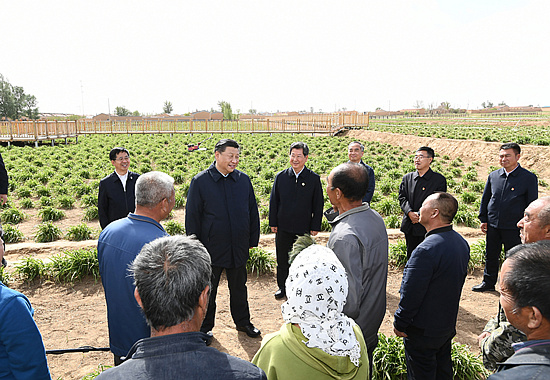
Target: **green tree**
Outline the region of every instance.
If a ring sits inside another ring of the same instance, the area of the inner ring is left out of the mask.
[[[229,102],[223,101],[219,101],[218,104],[223,114],[223,118],[226,120],[234,120],[236,115],[233,114],[231,106]]]
[[[137,117],[141,116],[140,112],[136,110],[137,111],[132,112],[132,116],[136,116]]]
[[[115,112],[116,116],[130,116],[131,112],[126,108],[122,106],[118,106],[115,108]]]
[[[488,101],[487,102],[483,102],[482,104],[482,108],[486,109],[491,108],[493,108],[494,104],[492,102]]]
[[[167,114],[169,114],[173,111],[173,107],[171,102],[167,101],[164,102],[163,112]]]
[[[38,119],[39,115],[38,114],[39,112],[36,106],[36,99],[34,95],[25,94],[24,89],[21,87],[12,85],[7,81],[1,73],[0,75],[0,117],[3,117],[11,119],[18,119],[25,116],[31,119]]]
[[[255,109],[249,109],[249,113],[254,115],[257,114],[257,110]]]

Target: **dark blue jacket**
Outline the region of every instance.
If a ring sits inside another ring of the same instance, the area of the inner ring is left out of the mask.
[[[514,380],[518,379],[525,380],[541,380],[550,378],[550,340],[534,340],[523,342],[519,348],[517,348],[515,354],[503,363],[498,365],[497,372],[489,377],[490,380]]]
[[[447,226],[432,230],[427,234],[426,238],[412,253],[405,267],[400,291],[401,297],[398,308],[394,315],[394,326],[398,331],[405,332],[411,337],[416,336],[424,336],[439,337],[454,333],[462,288],[466,277],[469,258],[469,245],[463,237],[453,230],[451,226]]]
[[[360,163],[362,165],[367,169],[368,175],[368,184],[367,191],[365,195],[361,201],[366,202],[370,203],[374,194],[375,188],[375,175],[374,170],[370,166],[366,164],[361,160]]]
[[[242,172],[235,170],[225,177],[218,171],[213,163],[208,169],[197,174],[191,181],[188,193],[185,214],[185,226],[187,235],[196,235],[206,248],[211,256],[213,266],[228,268],[235,268],[246,264],[249,256],[249,248],[258,245],[260,232],[259,225],[259,216],[256,200],[251,182],[248,176]]]
[[[1,154],[0,157],[0,194],[8,194],[8,176]]]
[[[422,176],[419,176],[418,171],[407,173],[403,178],[399,188],[399,193],[398,197],[402,211],[404,213],[400,230],[406,234],[411,234],[414,236],[424,236],[427,230],[419,223],[413,224],[407,214],[411,211],[418,212],[422,205],[423,201],[429,196],[438,191],[443,192],[447,192],[447,185],[445,177],[439,173],[434,172],[431,168]]]
[[[296,234],[303,234],[321,230],[321,221],[323,213],[323,193],[319,176],[305,166],[297,178],[292,167],[277,173],[275,178],[270,197],[269,218],[269,225],[284,231]]]
[[[135,212],[135,184],[140,174],[129,171],[125,191],[118,175],[114,172],[100,181],[98,199],[98,211],[100,224],[103,230],[110,222],[126,217],[131,212]]]
[[[219,351],[212,347],[207,347],[205,342],[206,334],[199,332],[186,332],[143,339],[137,342],[129,353],[130,359],[119,366],[109,369],[98,376],[98,380],[134,379],[149,380],[187,379],[192,380],[212,379],[219,380],[265,380],[266,376],[264,372],[253,364],[244,360]]]
[[[517,224],[524,214],[524,211],[530,203],[538,198],[538,181],[536,175],[518,165],[518,166],[513,172],[506,176],[504,167],[490,173],[482,196],[480,209],[479,218],[482,223],[487,223],[493,228],[518,230]]]

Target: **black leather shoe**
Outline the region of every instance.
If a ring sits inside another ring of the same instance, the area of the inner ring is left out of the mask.
[[[213,335],[212,331],[209,331],[204,333],[207,335],[206,341],[206,345],[209,346],[210,346],[213,340]]]
[[[472,287],[472,291],[477,292],[495,291],[495,287],[487,284],[486,282],[483,282],[480,284]]]
[[[280,289],[278,289],[274,294],[275,299],[282,299],[286,297],[286,292],[284,290]]]
[[[249,324],[245,326],[238,326],[235,328],[239,331],[243,331],[244,332],[250,337],[254,338],[260,336],[261,334],[260,330],[255,327],[251,324]]]

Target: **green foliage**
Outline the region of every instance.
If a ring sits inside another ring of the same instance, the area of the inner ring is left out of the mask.
[[[39,202],[42,207],[53,206],[53,201],[51,197],[47,196],[43,196],[40,198],[40,202]]]
[[[252,274],[256,271],[258,277],[261,274],[269,273],[273,270],[276,265],[276,261],[272,254],[260,248],[254,247],[249,250],[249,258],[246,265],[247,271],[248,273]]]
[[[29,283],[37,278],[41,278],[45,275],[46,267],[42,260],[35,258],[31,256],[25,256],[16,266],[15,273],[23,280]]]
[[[396,336],[386,336],[380,333],[378,345],[373,354],[373,380],[403,380],[407,378],[406,362],[404,348],[403,339]],[[481,359],[470,352],[469,347],[453,341],[451,348],[451,355],[453,367],[453,378],[457,380],[478,380],[485,379],[490,373],[484,367]]]
[[[31,189],[26,186],[20,186],[22,187],[18,187],[16,191],[16,196],[19,198],[29,198],[32,194]]]
[[[65,213],[62,210],[56,209],[50,206],[46,206],[40,210],[38,214],[42,219],[43,222],[50,221],[56,221],[61,219],[65,217]]]
[[[5,210],[0,214],[0,218],[2,222],[2,223],[17,224],[18,224],[23,221],[26,217],[26,215],[20,211],[14,208],[10,208],[10,209]]]
[[[400,228],[401,224],[401,218],[396,215],[391,215],[384,218],[384,223],[385,221],[386,228]]]
[[[98,369],[93,372],[87,374],[80,380],[92,380],[96,378],[100,374],[104,371],[112,367],[110,366],[106,366],[101,364],[101,365],[98,366]]]
[[[66,195],[62,195],[57,198],[57,202],[58,201],[60,207],[65,209],[69,209],[73,208],[73,207],[75,200],[73,197]]]
[[[83,222],[77,225],[70,226],[66,235],[66,239],[73,241],[92,240],[95,236],[95,231],[85,223]]]
[[[267,219],[262,219],[260,222],[260,233],[263,234],[270,234],[272,233],[271,229],[269,225],[269,220]]]
[[[81,204],[86,207],[96,206],[97,208],[98,204],[98,199],[97,194],[83,194],[81,198]]]
[[[174,220],[171,220],[164,223],[164,227],[166,231],[169,235],[181,235],[185,234],[185,228],[183,224],[178,222]]]
[[[394,267],[403,268],[407,262],[407,249],[405,240],[399,238],[396,243],[389,245],[389,263]]]
[[[22,232],[18,230],[18,228],[10,224],[5,224],[2,226],[4,233],[4,234],[3,238],[5,243],[16,243],[21,241],[25,238]]]
[[[79,280],[86,276],[91,275],[97,280],[99,277],[99,266],[96,249],[81,249],[65,251],[63,254],[53,256],[50,267],[51,275],[55,280],[62,282],[74,282],[75,280]]]
[[[4,267],[0,265],[0,282],[7,286],[9,285],[11,278],[9,273]]]
[[[95,206],[91,206],[87,208],[86,207],[84,215],[83,220],[87,221],[91,221],[99,218],[98,212],[98,208]]]
[[[35,236],[35,241],[40,243],[45,242],[51,242],[60,239],[62,234],[60,228],[55,225],[50,221],[40,223],[37,228],[37,232]]]
[[[25,116],[31,119],[38,119],[39,115],[38,107],[36,107],[36,96],[25,93],[23,87],[11,85],[7,79],[0,73],[0,119],[5,118],[14,120],[19,119]]]

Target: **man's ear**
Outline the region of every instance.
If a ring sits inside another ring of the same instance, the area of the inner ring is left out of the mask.
[[[143,309],[143,307],[140,295],[139,294],[137,287],[136,287],[134,292],[134,296],[137,302],[142,309]]]
[[[209,297],[210,293],[210,287],[207,285],[203,291],[202,291],[200,296],[199,299],[199,304],[198,302],[199,307],[203,308],[205,313],[208,306]]]
[[[545,240],[550,240],[550,224],[549,224],[545,226],[544,225],[543,230],[545,238]]]
[[[543,321],[543,316],[539,309],[535,306],[529,306],[530,310],[528,317],[528,322],[527,327],[533,330],[534,330],[540,327]]]

